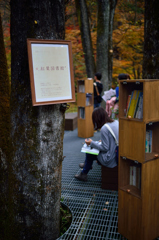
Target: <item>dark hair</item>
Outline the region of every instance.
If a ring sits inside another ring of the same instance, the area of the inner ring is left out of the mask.
[[[118,78],[119,80],[130,79],[130,75],[128,74],[122,73],[118,75]]]
[[[94,127],[95,130],[96,128],[96,130],[101,128],[105,123],[109,122],[113,122],[114,120],[110,118],[104,108],[100,107],[96,108],[95,108],[92,114],[92,119]]]
[[[96,76],[98,80],[101,80],[102,76],[102,74],[98,72],[94,74],[96,75],[94,76]]]

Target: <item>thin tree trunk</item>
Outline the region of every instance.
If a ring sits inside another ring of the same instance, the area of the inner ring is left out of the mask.
[[[158,65],[159,61],[159,16],[158,18],[159,1],[157,0],[150,0],[152,1],[145,0],[145,21],[144,40],[144,47],[143,66],[143,78],[146,79],[159,79],[159,69]]]
[[[110,12],[109,27],[109,41],[108,39],[109,44],[108,49],[109,49],[108,54],[108,83],[109,87],[111,87],[112,79],[113,63],[113,40],[112,42],[113,27],[114,17],[116,5],[117,4],[117,0],[109,0],[110,4]]]
[[[30,84],[27,51],[27,38],[50,39],[64,39],[64,0],[58,0],[53,1],[49,0],[43,1],[38,0],[32,1],[22,0],[11,0],[11,49],[12,53],[11,60],[12,82],[11,95],[11,119],[12,125],[11,136],[13,143],[13,147],[12,158],[14,162],[13,166],[16,180],[15,185],[15,194],[14,198],[15,210],[15,219],[18,226],[16,230],[16,239],[53,240],[59,238],[60,210],[61,184],[61,172],[63,153],[64,116],[60,109],[60,104],[56,105],[32,107]]]
[[[86,2],[85,0],[75,0],[76,6],[77,15],[79,23],[81,34],[82,44],[84,53],[86,68],[87,76],[88,78],[92,78],[94,77],[95,69],[95,63],[93,55],[93,51],[91,38],[89,22],[88,13]]]

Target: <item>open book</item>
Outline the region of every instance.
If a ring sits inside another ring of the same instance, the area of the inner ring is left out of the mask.
[[[99,154],[99,150],[98,150],[94,148],[92,148],[85,143],[84,144],[82,147],[81,152],[86,153],[93,154],[94,155],[98,155]],[[100,146],[101,142],[98,141],[95,142],[98,143]]]

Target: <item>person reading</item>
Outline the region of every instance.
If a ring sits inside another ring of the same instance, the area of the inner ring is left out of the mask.
[[[101,143],[99,144],[91,139],[85,139],[85,143],[93,148],[98,149],[100,154],[96,155],[86,153],[85,158],[85,162],[79,164],[79,168],[80,167],[84,169],[77,175],[75,175],[75,178],[82,181],[87,181],[87,175],[91,168],[92,170],[93,161],[96,160],[100,164],[107,167],[112,168],[116,167],[117,166],[116,155],[116,145],[117,147],[115,140],[113,136],[105,124],[109,125],[109,126],[113,132],[117,140],[118,140],[119,123],[118,120],[114,120],[110,118],[104,108],[100,107],[96,108],[95,108],[92,114],[92,119],[95,130],[101,129]]]

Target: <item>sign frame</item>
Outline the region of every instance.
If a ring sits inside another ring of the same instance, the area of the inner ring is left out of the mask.
[[[31,89],[32,101],[32,105],[35,106],[55,104],[66,103],[71,102],[75,102],[75,94],[74,79],[73,66],[72,49],[72,45],[71,41],[63,40],[50,40],[32,39],[28,38],[27,41],[28,58],[29,64],[29,69]],[[63,62],[60,64],[66,65],[64,66],[44,66],[40,69],[39,65],[38,65],[41,60],[43,55],[46,62],[50,60],[55,64],[55,59],[57,56],[58,63]],[[53,81],[51,77],[54,76],[55,70],[60,78]],[[57,53],[58,53],[57,48],[61,54],[63,50],[65,58],[60,58]],[[51,54],[46,54],[45,50],[49,50],[53,52],[53,57]],[[59,92],[60,97],[57,92],[55,92],[56,87]],[[64,77],[62,79],[62,73],[62,69],[64,73]],[[56,86],[52,86],[56,82]],[[44,81],[40,78],[43,77]],[[37,52],[35,50],[37,46]],[[48,71],[46,70],[50,70],[48,75]],[[47,55],[49,56],[47,60]],[[46,76],[44,75],[46,71]],[[48,79],[48,82],[45,80]],[[51,91],[52,88],[53,94]],[[51,95],[55,94],[55,96]]]

